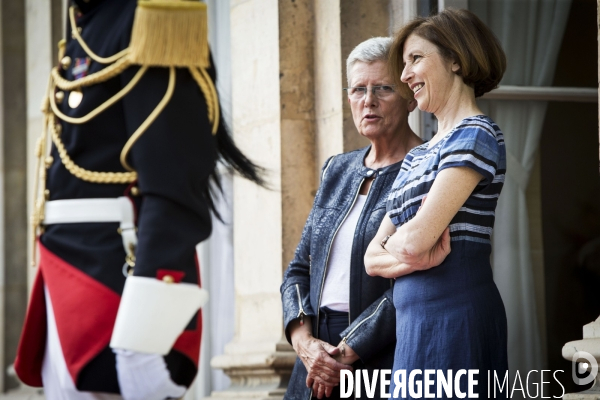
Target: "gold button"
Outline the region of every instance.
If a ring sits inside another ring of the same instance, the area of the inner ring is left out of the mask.
[[[66,70],[71,64],[71,58],[68,56],[66,56],[61,59],[60,63],[63,69]]]
[[[166,283],[174,283],[175,280],[174,279],[171,275],[165,275],[162,280]]]
[[[44,192],[44,194],[45,200],[49,200],[50,196],[50,192],[47,188]]]
[[[68,104],[72,109],[77,108],[80,104],[82,100],[83,96],[83,93],[79,90],[74,90],[70,92],[68,99]]]
[[[65,95],[63,91],[57,91],[55,94],[55,98],[57,103],[62,103],[63,100]]]
[[[139,188],[136,186],[132,186],[130,190],[130,194],[133,196],[139,196],[140,192],[139,193]]]
[[[50,167],[52,164],[54,160],[52,156],[47,156],[45,160],[45,164],[46,168],[50,168]]]

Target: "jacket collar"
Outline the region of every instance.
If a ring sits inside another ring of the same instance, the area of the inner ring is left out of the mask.
[[[384,175],[391,173],[395,173],[397,174],[401,167],[403,160],[387,166],[380,168],[376,169],[372,169],[365,166],[365,159],[371,148],[370,144],[369,146],[358,150],[359,156],[354,159],[354,163],[353,167],[359,176],[367,178],[371,178],[375,176],[379,176]]]

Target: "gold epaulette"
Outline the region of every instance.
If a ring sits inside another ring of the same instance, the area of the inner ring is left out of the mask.
[[[149,0],[140,0],[137,7],[131,37],[129,58],[134,64],[165,67],[174,66],[208,68],[209,64],[207,9],[206,4],[198,1]]]

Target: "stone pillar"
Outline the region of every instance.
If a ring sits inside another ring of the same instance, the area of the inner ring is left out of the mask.
[[[579,363],[579,368],[582,368],[582,372],[586,370],[592,374],[593,386],[584,392],[564,394],[563,399],[568,400],[600,400],[600,375],[598,374],[600,361],[600,317],[595,321],[588,324],[583,327],[583,340],[572,341],[564,345],[562,351],[562,355],[566,360]],[[590,382],[585,382],[581,385],[588,384]]]
[[[254,161],[267,169],[270,188],[264,189],[237,177],[234,181],[234,245],[236,317],[236,331],[233,341],[226,346],[225,354],[212,359],[212,367],[224,370],[231,379],[231,386],[228,390],[212,393],[211,398],[270,399],[283,397],[296,356],[283,336],[281,303],[279,291],[284,271],[295,250],[317,186],[315,158],[314,49],[314,13],[312,2],[278,2],[274,0],[233,0],[231,4],[232,110],[234,136],[241,149]],[[335,137],[335,132],[329,132],[329,137]]]
[[[281,177],[283,223],[283,246],[282,273],[286,269],[293,256],[312,205],[319,182],[319,176],[314,174],[315,169],[320,171],[321,164],[315,158],[316,139],[315,124],[315,96],[316,92],[314,66],[314,8],[311,2],[288,2],[279,2],[280,69],[281,147],[282,154]],[[339,131],[331,131],[330,137],[339,136]]]
[[[1,99],[0,136],[0,180],[2,187],[0,202],[1,237],[0,246],[0,319],[2,326],[0,330],[1,355],[0,364],[0,385],[3,391],[16,387],[18,382],[6,374],[7,367],[13,363],[26,307],[27,283],[27,255],[26,251],[27,229],[26,177],[27,168],[26,147],[27,142],[25,76],[26,67],[25,50],[26,37],[25,26],[25,3],[20,2],[2,2],[0,6],[1,47],[0,86]]]
[[[320,168],[329,156],[344,152],[343,123],[343,66],[341,55],[341,39],[340,0],[314,0],[314,30],[315,34],[314,55],[314,72],[316,148],[317,169],[314,176],[318,176]]]
[[[39,390],[21,385],[13,390],[8,390],[19,385],[14,371],[4,375],[14,361],[17,346],[27,305],[28,286],[37,271],[30,267],[29,252],[29,217],[32,207],[32,193],[36,157],[34,150],[42,128],[41,101],[47,87],[47,80],[52,64],[56,59],[52,54],[58,32],[57,24],[62,25],[62,7],[60,0],[28,0],[24,2],[3,2],[1,6],[2,14],[2,81],[1,85],[3,117],[1,134],[3,145],[2,155],[3,203],[3,242],[2,246],[3,306],[2,327],[4,352],[1,366],[4,391],[8,391],[8,398],[39,399],[43,398]]]

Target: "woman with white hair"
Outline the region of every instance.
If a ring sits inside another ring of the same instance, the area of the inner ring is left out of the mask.
[[[347,61],[348,88],[347,93],[354,121],[359,134],[367,138],[371,144],[364,148],[331,157],[323,164],[321,183],[294,257],[286,271],[281,289],[286,337],[298,355],[285,399],[340,398],[339,384],[341,369],[367,369],[371,378],[373,369],[392,369],[395,341],[395,312],[392,299],[393,280],[379,277],[371,277],[366,274],[363,258],[368,245],[385,215],[386,200],[407,152],[423,142],[408,126],[408,115],[416,106],[413,99],[404,99],[397,90],[387,67],[388,54],[392,42],[390,38],[379,37],[370,39],[358,45],[350,54]],[[380,388],[376,386],[374,399],[380,397]],[[367,394],[363,385],[360,392]]]

